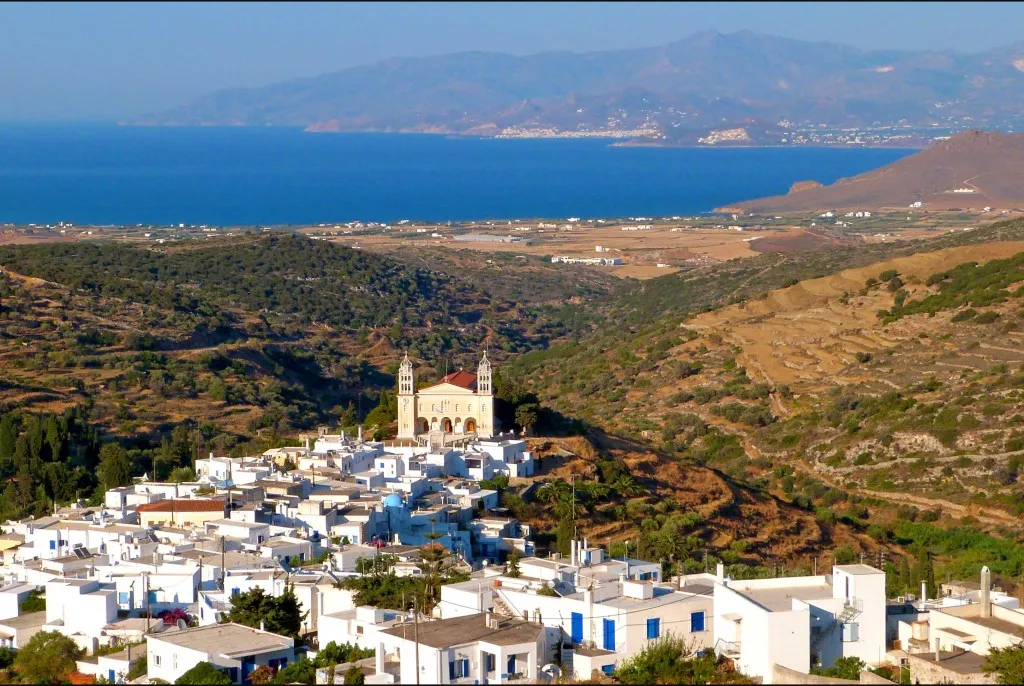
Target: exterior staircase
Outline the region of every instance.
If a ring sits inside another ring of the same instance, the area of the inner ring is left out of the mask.
[[[837,616],[836,620],[838,624],[844,624],[852,622],[855,619],[863,612],[863,601],[858,598],[852,597],[847,599],[843,609]]]
[[[493,597],[493,602],[494,612],[510,618],[517,618],[517,615],[514,611],[504,600],[499,593],[495,593]]]

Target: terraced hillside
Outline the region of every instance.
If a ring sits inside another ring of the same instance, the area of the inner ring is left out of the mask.
[[[605,431],[628,437],[691,468],[707,468],[750,491],[770,494],[802,509],[823,525],[846,524],[895,557],[935,554],[950,573],[976,573],[982,548],[998,572],[1012,576],[1024,571],[1019,522],[1024,509],[1016,477],[1024,453],[1024,273],[1024,225],[1006,223],[978,231],[921,242],[917,249],[889,246],[882,259],[838,271],[834,274],[755,292],[749,284],[785,283],[786,273],[806,273],[810,265],[776,260],[741,278],[703,281],[696,275],[678,277],[680,306],[666,308],[666,316],[623,326],[577,344],[526,355],[517,366],[544,402],[564,413],[573,413]],[[625,300],[622,322],[632,322],[630,310],[652,313],[652,305]],[[849,258],[841,253],[811,255],[811,262],[838,264]],[[739,301],[696,314],[694,304]],[[667,283],[653,284],[656,298],[670,299]],[[721,284],[741,284],[729,295]]]

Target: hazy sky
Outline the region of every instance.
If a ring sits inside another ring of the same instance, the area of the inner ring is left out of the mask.
[[[970,53],[1020,40],[1024,17],[1023,3],[283,3],[5,3],[0,4],[0,120],[59,120],[114,119],[163,110],[210,91],[237,86],[259,86],[294,77],[311,76],[395,56],[414,56],[471,50],[487,50],[523,54],[559,49],[581,51],[661,45],[710,28],[729,33],[741,29],[800,39],[824,40],[867,48],[950,48]]]

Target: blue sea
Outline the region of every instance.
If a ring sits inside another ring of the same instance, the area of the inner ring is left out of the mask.
[[[613,147],[605,140],[582,139],[530,140],[459,139],[430,135],[384,134],[310,134],[294,128],[163,128],[57,124],[0,124],[0,223],[152,224],[267,225],[399,220],[456,221],[473,219],[654,216],[698,214],[732,202],[786,192],[794,181],[816,180],[826,184],[891,162],[914,151],[891,149],[781,148],[709,149]]]

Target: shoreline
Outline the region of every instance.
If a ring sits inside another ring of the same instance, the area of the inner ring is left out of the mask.
[[[567,135],[541,136],[504,136],[442,131],[402,130],[365,130],[353,131],[316,128],[312,125],[294,124],[201,124],[116,121],[112,122],[89,122],[93,124],[107,124],[118,127],[196,129],[264,129],[297,130],[302,133],[333,135],[365,135],[438,136],[455,140],[491,140],[514,141],[522,140],[539,141],[590,140],[607,140],[606,147],[627,148],[697,149],[867,149],[924,150],[928,145],[884,144],[798,144],[742,143],[707,144],[648,141],[597,135],[589,136]]]

